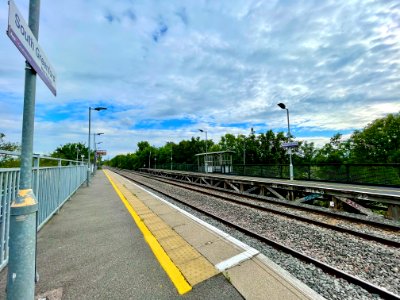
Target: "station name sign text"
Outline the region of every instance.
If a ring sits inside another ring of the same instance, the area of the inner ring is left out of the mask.
[[[39,45],[37,40],[23,18],[22,17],[13,0],[9,0],[9,17],[7,34],[12,41],[28,62],[41,78],[54,95],[56,95],[56,74],[54,68],[52,67],[43,50]]]

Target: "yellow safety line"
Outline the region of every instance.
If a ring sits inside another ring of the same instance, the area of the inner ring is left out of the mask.
[[[103,170],[106,176],[110,182],[123,203],[133,218],[138,227],[141,231],[146,241],[159,262],[175,286],[179,294],[182,295],[190,291],[192,288],[183,276],[181,272],[171,260],[154,236],[147,227],[142,221],[131,205],[126,199],[125,197],[117,187],[109,175]]]

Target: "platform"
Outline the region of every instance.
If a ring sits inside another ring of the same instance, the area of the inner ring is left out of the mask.
[[[58,299],[243,299],[324,299],[312,290],[253,249],[152,194],[110,171],[98,171],[89,188],[83,186],[62,209],[38,234],[38,269],[40,280],[36,287],[38,298]],[[0,275],[0,299],[5,299],[6,269]]]

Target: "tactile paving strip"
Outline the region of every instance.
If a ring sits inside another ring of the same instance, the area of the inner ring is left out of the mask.
[[[160,218],[137,198],[143,195],[139,192],[134,193],[122,184],[119,176],[112,173],[109,173],[124,196],[157,240],[167,254],[181,272],[186,279],[192,286],[201,282],[219,273],[218,270],[204,257],[171,228]]]

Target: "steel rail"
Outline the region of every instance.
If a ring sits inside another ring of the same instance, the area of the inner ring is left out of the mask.
[[[215,194],[208,192],[199,190],[186,185],[183,186],[174,182],[173,180],[169,180],[161,179],[157,178],[157,180],[173,185],[193,191],[214,197],[219,198],[225,201],[232,202],[243,206],[252,208],[281,215],[287,217],[299,220],[307,223],[326,228],[340,232],[350,234],[354,236],[381,243],[388,246],[399,247],[400,249],[400,242],[370,234],[334,225],[313,219],[308,218],[294,214],[286,212],[271,208],[266,207],[251,203],[249,203],[234,199],[224,196]],[[152,179],[154,179],[150,176],[143,176]],[[263,201],[259,199],[254,199],[261,202]],[[340,218],[340,216],[335,215],[336,218]]]
[[[189,204],[167,193],[160,191],[149,185],[134,179],[119,171],[113,170],[118,174],[138,184],[146,187],[174,200],[191,208],[201,213],[219,221],[224,224],[265,243],[271,246],[295,257],[307,263],[311,263],[320,268],[327,273],[344,279],[351,283],[359,286],[372,293],[380,295],[385,299],[393,299],[400,300],[400,296],[393,293],[381,287],[375,285],[331,266],[319,260],[315,259],[280,243],[274,241],[264,236],[262,236],[255,232],[233,223],[214,214],[201,209],[191,204]]]
[[[323,211],[314,207],[310,206],[299,206],[298,204],[287,202],[281,201],[278,199],[273,197],[252,195],[247,193],[241,193],[217,187],[209,186],[192,182],[189,182],[177,179],[166,177],[156,175],[148,173],[136,172],[129,170],[124,170],[124,171],[138,174],[138,173],[142,176],[150,178],[161,178],[165,180],[180,182],[187,184],[193,185],[207,189],[219,191],[224,193],[242,197],[254,200],[266,202],[276,205],[292,208],[299,210],[309,211],[315,213],[334,217],[352,221],[358,223],[362,222],[364,224],[369,225],[383,229],[391,230],[396,231],[400,231],[400,225],[383,223],[378,221],[365,219],[361,220],[360,218],[346,215],[340,215],[334,212],[326,210]]]

